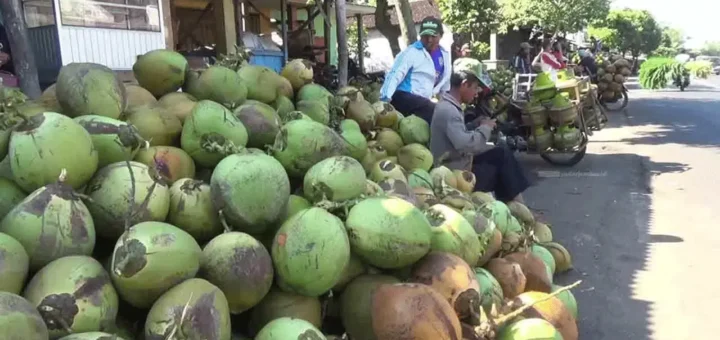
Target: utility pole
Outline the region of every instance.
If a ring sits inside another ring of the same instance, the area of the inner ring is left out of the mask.
[[[347,43],[347,29],[346,8],[346,4],[345,0],[336,0],[335,8],[336,8],[337,37],[338,53],[338,79],[339,87],[347,86],[348,78],[348,61],[349,55]],[[361,49],[359,53],[363,52]]]
[[[20,88],[29,98],[33,99],[38,98],[41,94],[38,77],[37,67],[35,62],[34,53],[30,44],[27,28],[24,18],[21,0],[0,0],[0,10],[2,13],[4,25],[10,44],[10,48],[12,53],[11,57],[15,70],[15,74],[19,79]]]

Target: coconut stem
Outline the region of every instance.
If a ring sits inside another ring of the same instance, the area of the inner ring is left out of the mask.
[[[501,325],[523,314],[527,310],[531,308],[536,304],[543,302],[552,298],[581,284],[582,280],[579,280],[574,283],[567,286],[565,286],[546,296],[531,303],[522,306],[510,313],[500,317],[494,323],[498,325]]]
[[[234,231],[232,229],[227,222],[224,215],[223,210],[219,210],[218,212],[218,216],[221,223],[224,229],[224,232],[227,233]]]
[[[61,183],[66,181],[67,177],[67,170],[64,168],[62,168],[60,174],[58,178],[58,181],[61,182]]]
[[[164,339],[169,340],[173,340],[176,333],[180,330],[182,325],[186,318],[190,303],[193,297],[193,292],[191,292],[189,297],[184,307],[183,308],[180,318],[173,328],[173,329],[168,336]]]
[[[219,153],[223,155],[229,155],[233,154],[240,153],[244,148],[240,146],[236,146],[235,144],[228,140],[226,140],[224,144],[220,144],[214,141],[204,141],[201,146],[204,149],[209,152],[214,152]]]

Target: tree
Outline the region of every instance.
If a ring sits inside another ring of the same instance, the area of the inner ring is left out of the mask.
[[[681,31],[677,29],[667,26],[662,27],[662,36],[660,46],[656,50],[652,52],[652,55],[659,56],[674,56],[678,54],[683,46],[685,42],[685,37]]]
[[[701,52],[703,55],[714,56],[720,56],[720,42],[706,42],[702,48],[701,47]]]
[[[30,98],[35,99],[41,95],[36,64],[33,51],[30,44],[26,25],[23,14],[21,0],[2,0],[0,3],[0,12],[2,13],[3,21],[10,45],[16,75],[19,79],[20,87],[23,92]]]
[[[396,26],[392,25],[389,12],[388,13],[389,7],[388,0],[377,0],[375,14],[374,13],[376,27],[383,36],[388,40],[393,56],[395,56],[400,53],[401,49],[398,40],[401,34],[400,29]]]
[[[418,40],[417,31],[415,28],[415,24],[413,19],[412,10],[408,0],[395,0],[395,8],[398,18],[398,23],[401,31],[401,35],[405,41],[407,46],[411,45]]]
[[[500,28],[501,32],[508,29],[518,29],[522,27],[535,27],[543,29],[547,33],[558,33],[577,32],[585,28],[588,24],[607,16],[610,6],[610,0],[498,0],[503,23]]]
[[[592,34],[598,34],[603,39],[604,45],[619,50],[623,55],[630,53],[635,61],[642,54],[650,54],[660,46],[663,39],[663,34],[662,29],[652,15],[652,14],[645,10],[623,9],[610,11],[606,19],[598,23],[590,30]]]
[[[359,62],[358,39],[358,34],[357,25],[350,25],[347,29],[348,52],[350,57],[357,62]],[[363,35],[365,38],[362,42],[362,52],[363,56],[367,58],[371,56],[369,50],[369,46],[367,38],[368,33],[367,29],[363,25]]]
[[[348,81],[348,42],[346,34],[347,22],[345,0],[336,0],[336,6],[335,4],[336,11],[338,55],[338,82],[340,87],[346,86]]]
[[[488,33],[492,30],[497,28],[500,21],[500,7],[496,0],[438,0],[438,6],[441,12],[444,23],[452,27],[454,33],[465,35],[471,35],[481,36]]]

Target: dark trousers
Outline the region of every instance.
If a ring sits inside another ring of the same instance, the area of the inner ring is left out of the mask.
[[[504,202],[512,201],[519,194],[526,190],[530,185],[529,181],[525,175],[519,163],[514,156],[512,150],[504,147],[494,147],[488,151],[475,155],[473,161],[473,172],[476,177],[475,191],[489,192],[493,192],[497,200]]]
[[[396,91],[393,96],[391,102],[394,108],[406,117],[413,114],[425,120],[430,125],[435,106],[435,103],[426,98],[408,92],[400,91]]]

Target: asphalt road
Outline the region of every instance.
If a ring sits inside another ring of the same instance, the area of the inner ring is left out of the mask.
[[[720,259],[720,234],[716,228],[720,215],[720,180],[715,177],[720,166],[720,76],[695,82],[685,92],[672,89],[662,91],[631,90],[629,106],[624,113],[611,113],[610,125],[592,136],[587,156],[573,168],[557,168],[544,163],[539,157],[526,155],[521,158],[535,182],[526,195],[529,207],[540,211],[553,228],[555,238],[569,249],[573,256],[575,269],[554,279],[560,285],[580,280],[584,281],[574,292],[579,304],[580,340],[720,339],[720,325],[715,316],[720,305],[720,295],[715,281]]]

